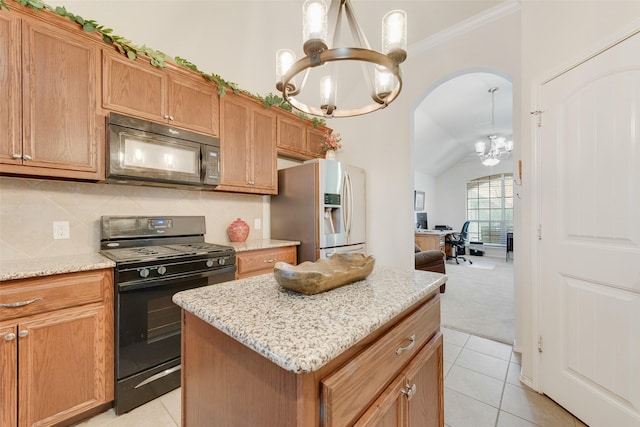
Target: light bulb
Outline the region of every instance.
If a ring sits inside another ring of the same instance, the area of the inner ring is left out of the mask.
[[[276,88],[282,92],[283,76],[285,75],[296,60],[295,54],[292,50],[286,49],[281,49],[276,52]],[[289,83],[290,85],[289,90],[293,91],[295,88],[295,79],[292,79]]]
[[[403,62],[406,58],[407,35],[406,12],[402,10],[392,10],[383,16],[382,27],[382,52],[390,57],[394,62],[399,63]]]
[[[389,94],[393,91],[394,87],[395,80],[392,73],[385,68],[376,66],[374,72],[375,91],[377,98],[376,102],[383,101],[389,96]]]
[[[305,54],[309,55],[314,52],[320,52],[327,49],[327,8],[326,3],[322,0],[306,0],[303,6],[303,47]]]
[[[321,108],[325,113],[327,115],[331,116],[335,108],[336,90],[336,85],[330,76],[323,76],[320,80],[320,100]]]

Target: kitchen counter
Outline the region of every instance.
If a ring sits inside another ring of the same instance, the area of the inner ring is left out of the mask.
[[[218,244],[229,246],[234,248],[238,252],[267,249],[291,246],[295,246],[300,245],[299,241],[280,240],[272,239],[258,239],[254,240],[248,240],[244,242],[230,242],[220,243]]]
[[[443,274],[414,270],[406,271],[376,266],[370,276],[364,280],[323,293],[308,296],[289,291],[279,286],[272,274],[268,274],[181,292],[174,295],[173,301],[187,312],[192,314],[288,371],[296,374],[314,372],[410,307],[438,289],[448,278]]]
[[[90,253],[88,254],[77,254],[60,256],[18,260],[4,260],[0,261],[0,281],[28,278],[92,270],[108,268],[114,268],[115,262],[97,253]]]

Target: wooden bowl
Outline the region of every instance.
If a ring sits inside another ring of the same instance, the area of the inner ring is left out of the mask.
[[[361,280],[367,277],[374,268],[375,260],[373,256],[356,253],[347,253],[343,254],[335,254],[327,259],[322,259],[315,262],[304,262],[296,266],[283,262],[277,262],[274,267],[274,276],[279,285],[287,289],[307,295],[311,295],[323,292]]]

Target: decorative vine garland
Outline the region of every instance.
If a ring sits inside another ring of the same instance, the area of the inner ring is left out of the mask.
[[[89,33],[95,32],[99,34],[105,43],[113,46],[122,54],[133,60],[143,56],[148,58],[151,65],[161,68],[166,67],[166,60],[172,61],[176,64],[199,74],[206,79],[217,84],[219,96],[223,98],[228,87],[236,93],[241,92],[261,101],[265,109],[276,106],[292,113],[292,106],[286,102],[283,98],[271,93],[264,97],[250,93],[239,88],[236,83],[227,81],[217,74],[209,74],[199,70],[197,66],[185,59],[178,57],[173,58],[161,52],[145,46],[135,46],[129,39],[113,34],[113,30],[100,25],[94,20],[85,19],[80,16],[67,11],[65,7],[53,7],[48,5],[42,0],[13,0],[24,6],[30,7],[36,11],[45,10],[58,14],[81,26],[83,30]],[[321,118],[311,118],[301,112],[297,112],[298,117],[303,120],[307,119],[312,122],[314,128],[320,125],[326,125],[326,121]],[[0,12],[3,8],[10,10],[4,0],[0,0]]]

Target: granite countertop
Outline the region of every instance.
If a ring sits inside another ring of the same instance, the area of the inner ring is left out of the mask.
[[[115,262],[97,253],[90,253],[88,254],[79,254],[19,260],[2,260],[0,263],[0,281],[38,277],[59,274],[93,270],[107,268],[114,268]]]
[[[180,292],[173,296],[173,301],[186,310],[287,370],[296,373],[307,373],[315,371],[427,295],[435,291],[447,280],[447,276],[437,273],[415,270],[406,271],[376,266],[371,274],[364,280],[323,293],[308,296],[289,291],[279,286],[272,274],[268,274]]]
[[[276,248],[280,247],[295,246],[299,245],[301,243],[298,241],[281,240],[271,239],[257,239],[255,240],[248,240],[244,242],[231,242],[219,243],[222,245],[230,246],[234,248],[236,252]]]

